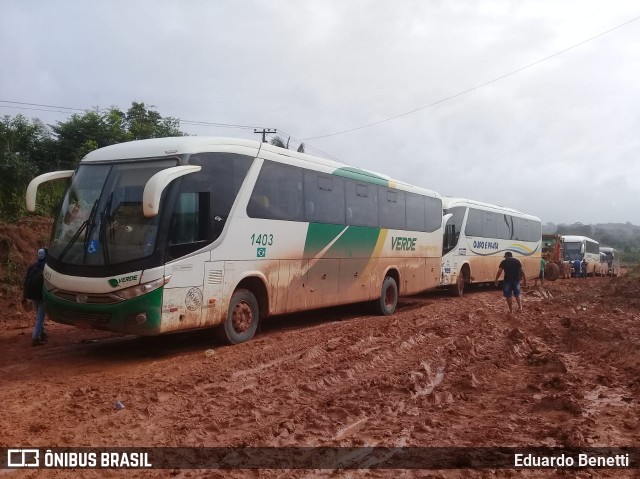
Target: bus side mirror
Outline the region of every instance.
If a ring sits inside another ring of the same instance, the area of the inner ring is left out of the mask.
[[[152,176],[145,185],[143,193],[143,213],[145,217],[153,217],[157,215],[159,211],[160,201],[162,193],[167,186],[174,180],[180,177],[188,174],[197,172],[201,170],[201,166],[193,165],[186,165],[168,168],[160,171]]]
[[[42,174],[31,180],[27,188],[26,195],[26,204],[28,212],[35,212],[37,190],[40,184],[54,180],[67,178],[72,176],[75,170],[62,170],[64,171],[59,171]]]
[[[455,235],[455,225],[451,224],[452,225],[446,225],[445,230],[445,234],[451,237],[454,237]]]
[[[449,248],[453,247],[454,246],[456,241],[455,236],[455,226],[454,224],[450,224],[445,226],[444,239],[444,247],[448,249]]]
[[[449,219],[453,217],[453,215],[452,213],[448,213],[443,216],[442,223],[442,228],[445,229],[445,233],[446,231],[446,226]],[[451,225],[449,226],[453,226],[455,225]]]

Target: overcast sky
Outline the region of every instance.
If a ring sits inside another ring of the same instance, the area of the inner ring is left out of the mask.
[[[110,1],[106,2],[0,0],[0,108],[0,115],[24,114],[51,123],[67,119],[67,114],[9,108],[11,101],[84,108],[116,106],[126,110],[134,100],[153,105],[161,115],[217,123],[276,128],[296,146],[304,138],[308,154],[321,152],[350,165],[367,168],[440,193],[509,206],[540,217],[543,222],[572,223],[640,222],[640,19],[521,71],[515,72],[640,16],[638,0],[609,1],[341,0]],[[182,123],[180,128],[190,134],[257,138],[252,129],[222,128]],[[310,138],[341,132],[416,111],[366,128],[322,138]],[[439,102],[478,86],[473,91]]]

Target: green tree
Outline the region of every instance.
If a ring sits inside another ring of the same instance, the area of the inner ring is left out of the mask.
[[[270,143],[275,146],[288,149],[289,141],[288,139],[286,144],[285,144],[283,139],[279,136],[275,136],[275,137],[271,139]],[[300,143],[296,151],[299,152],[304,153],[305,150],[304,143]]]
[[[82,114],[73,114],[67,121],[59,122],[52,128],[57,138],[57,163],[66,168],[73,168],[86,154],[95,149],[121,142],[126,140],[125,132],[115,128],[107,122],[110,117],[109,113],[103,113],[96,110],[86,112]]]
[[[169,117],[164,118],[157,112],[149,108],[146,108],[144,103],[133,102],[131,106],[124,116],[128,139],[133,140],[179,136],[185,135],[179,129],[179,120]]]
[[[146,107],[144,103],[133,102],[131,107],[125,112],[113,107],[105,111],[96,110],[88,111],[83,114],[73,114],[67,121],[59,122],[52,128],[57,138],[57,160],[60,165],[74,166],[89,152],[99,148],[127,141],[143,139],[185,135],[179,128],[179,120],[169,117],[163,118],[157,111]]]
[[[0,119],[0,220],[5,221],[15,220],[26,214],[24,194],[30,180],[39,174],[62,169],[73,169],[84,156],[95,149],[131,140],[185,135],[179,129],[179,120],[169,117],[163,117],[152,107],[148,107],[142,102],[132,102],[131,106],[125,113],[114,106],[105,111],[96,109],[72,115],[65,121],[60,121],[53,125],[46,125],[39,120],[29,120],[20,114],[14,117],[5,116]],[[42,186],[38,193],[38,213],[52,215],[64,186],[64,182],[51,182]]]
[[[15,220],[23,215],[26,209],[24,198],[24,193],[30,180],[36,175],[49,169],[50,165],[50,160],[55,150],[55,142],[48,127],[38,120],[30,121],[20,114],[14,117],[4,116],[0,122],[0,219],[7,221]]]

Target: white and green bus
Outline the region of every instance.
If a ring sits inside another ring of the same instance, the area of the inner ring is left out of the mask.
[[[251,140],[220,138],[184,137],[135,141],[101,148],[86,155],[75,170],[48,173],[33,179],[27,191],[27,209],[34,211],[38,184],[62,178],[71,178],[53,227],[46,268],[44,297],[48,316],[56,322],[138,335],[151,335],[217,326],[224,340],[232,344],[248,340],[255,334],[260,319],[269,316],[342,304],[372,301],[385,316],[395,311],[398,295],[416,293],[439,286],[442,236],[442,202],[438,193],[392,180],[386,176]]]
[[[541,247],[541,222],[539,218],[512,209],[461,198],[443,197],[443,206],[446,222],[443,239],[443,250],[441,280],[441,286],[450,288],[455,295],[462,296],[466,285],[474,283],[493,283],[497,272],[506,251],[512,252],[513,256],[521,261],[526,278],[537,277],[540,269]]]

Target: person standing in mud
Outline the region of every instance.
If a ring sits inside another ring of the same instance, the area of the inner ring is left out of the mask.
[[[37,261],[30,265],[25,276],[23,283],[23,291],[21,305],[26,309],[28,300],[32,301],[35,311],[35,325],[32,336],[32,346],[36,346],[44,344],[47,339],[47,335],[45,331],[45,311],[43,297],[43,272],[45,265],[47,252],[46,249],[39,249],[37,253]]]
[[[574,259],[576,260],[573,260],[572,264],[574,272],[574,277],[576,278],[580,278],[581,276],[581,264],[579,259]]]
[[[521,262],[517,259],[513,257],[511,251],[505,252],[503,261],[499,264],[499,268],[495,280],[495,285],[498,286],[498,281],[504,270],[503,293],[509,308],[509,312],[513,314],[513,297],[515,296],[518,306],[518,311],[522,311],[520,281],[522,278],[522,283],[526,288],[526,278],[523,271]]]
[[[541,257],[540,269],[538,277],[536,278],[534,282],[534,286],[537,286],[538,280],[540,280],[540,286],[543,286],[544,280],[544,275],[546,262],[545,262],[544,258]]]
[[[588,264],[585,258],[584,260],[584,257],[581,263],[581,273],[580,277],[586,279],[587,277]]]

